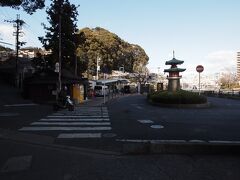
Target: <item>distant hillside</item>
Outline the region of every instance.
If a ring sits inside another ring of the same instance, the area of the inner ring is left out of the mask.
[[[142,47],[138,46],[140,45],[131,44],[123,40],[115,34],[110,32],[103,28],[98,27],[92,29],[88,28],[84,28],[79,31],[86,40],[78,47],[78,56],[83,64],[82,64],[88,72],[88,73],[93,74],[96,72],[97,57],[101,58],[99,64],[101,67],[101,71],[105,72],[109,72],[113,70],[117,70],[121,67],[124,67],[125,71],[132,72],[136,72],[140,68],[147,65],[149,58]]]
[[[12,51],[14,51],[12,49],[8,48],[6,48],[0,45],[0,51],[9,51],[7,52]]]

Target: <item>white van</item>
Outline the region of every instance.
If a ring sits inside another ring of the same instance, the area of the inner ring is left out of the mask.
[[[104,96],[104,93],[106,97],[107,96],[109,92],[108,86],[100,85],[95,85],[94,89],[95,95],[96,96]]]

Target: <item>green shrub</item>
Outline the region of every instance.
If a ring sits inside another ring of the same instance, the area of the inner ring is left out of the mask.
[[[157,103],[170,104],[200,104],[205,103],[207,102],[207,98],[204,96],[197,93],[185,91],[183,90],[179,90],[179,91],[171,93],[172,92],[164,91],[156,92],[149,94],[148,94],[147,98],[153,102]]]

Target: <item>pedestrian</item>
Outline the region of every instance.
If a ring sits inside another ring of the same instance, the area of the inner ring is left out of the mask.
[[[124,88],[122,86],[121,90],[121,94],[124,95]]]
[[[67,86],[64,86],[61,90],[59,94],[59,101],[63,104],[65,104],[67,93]]]

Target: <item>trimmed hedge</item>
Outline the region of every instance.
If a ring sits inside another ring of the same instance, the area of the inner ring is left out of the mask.
[[[148,94],[148,100],[149,100],[156,103],[171,104],[200,104],[207,103],[207,98],[204,96],[197,93],[181,90],[179,90],[179,91],[171,93],[172,92],[164,91],[156,92]]]

